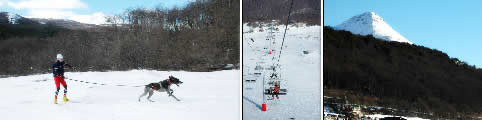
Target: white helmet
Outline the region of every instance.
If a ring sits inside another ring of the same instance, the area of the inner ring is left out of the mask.
[[[57,60],[61,60],[62,59],[63,61],[63,57],[62,54],[57,54]]]

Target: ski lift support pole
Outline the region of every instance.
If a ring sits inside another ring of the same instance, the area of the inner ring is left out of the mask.
[[[262,111],[266,111],[266,100],[264,92],[265,92],[265,73],[266,69],[265,71],[266,67],[266,64],[264,64],[263,67],[263,77],[262,75],[263,79],[263,83],[262,86],[263,84],[262,90],[263,100],[262,107]]]

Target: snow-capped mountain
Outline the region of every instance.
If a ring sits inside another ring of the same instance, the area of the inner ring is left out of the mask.
[[[22,16],[12,13],[8,13],[8,16],[7,17],[9,21],[9,23],[13,24],[17,24],[18,22],[17,23],[18,20],[24,18]]]
[[[32,22],[27,20],[25,20],[27,19],[19,15],[13,13],[5,12],[0,12],[0,23],[15,24],[19,24],[25,22]]]
[[[82,23],[72,20],[66,19],[61,19],[43,18],[29,18],[32,20],[39,22],[41,24],[46,24],[48,23],[53,24],[57,26],[60,26],[66,28],[74,29],[91,28],[97,27],[98,26],[94,24],[90,24]]]
[[[412,42],[408,40],[399,33],[394,30],[393,29],[390,25],[385,22],[382,17],[379,16],[373,12],[367,12],[353,17],[349,19],[341,24],[336,26],[335,29],[340,30],[344,30],[349,31],[355,34],[366,35],[370,34],[374,36],[376,38],[378,38],[390,41],[406,42],[407,43],[413,44]]]
[[[0,24],[31,24],[29,25],[36,24],[50,24],[55,25],[61,27],[72,29],[78,29],[89,28],[98,27],[97,25],[91,24],[82,23],[75,21],[67,19],[61,19],[41,18],[27,18],[17,14],[9,12],[0,12]]]

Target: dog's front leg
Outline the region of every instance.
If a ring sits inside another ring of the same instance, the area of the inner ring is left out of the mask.
[[[170,88],[167,88],[166,91],[170,98],[171,95],[172,97],[172,93]]]
[[[168,97],[172,96],[172,90],[171,90],[169,85],[166,89],[165,87],[165,90],[168,95]]]
[[[172,97],[178,101],[180,101],[178,98],[171,94]]]

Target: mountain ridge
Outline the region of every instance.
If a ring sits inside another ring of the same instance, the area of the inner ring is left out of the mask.
[[[80,29],[97,27],[99,26],[92,24],[83,23],[76,21],[68,19],[62,19],[42,18],[27,18],[22,16],[15,13],[9,12],[0,12],[0,24],[10,24],[14,25],[21,24],[51,24],[57,26],[66,28],[71,29]]]

